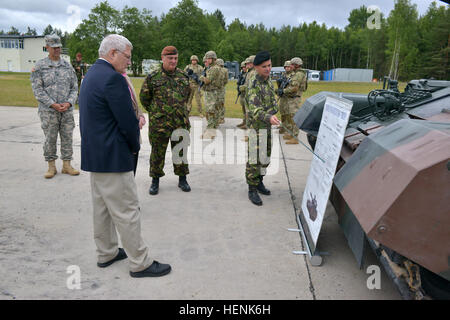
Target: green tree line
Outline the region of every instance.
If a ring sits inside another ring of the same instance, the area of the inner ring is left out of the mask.
[[[43,34],[54,32],[59,33],[72,58],[78,52],[82,52],[85,62],[92,63],[98,58],[98,46],[105,35],[112,33],[118,33],[128,38],[133,44],[132,70],[135,75],[142,73],[141,64],[143,59],[159,59],[162,48],[167,45],[175,45],[179,51],[179,65],[183,66],[189,63],[190,56],[195,54],[201,59],[206,51],[213,50],[225,61],[242,61],[247,57],[262,50],[267,50],[271,53],[273,66],[281,66],[287,60],[295,56],[302,57],[305,68],[317,70],[327,70],[335,68],[368,68],[374,70],[374,76],[378,78],[387,75],[400,80],[409,80],[415,78],[432,78],[450,80],[450,65],[449,61],[450,41],[450,11],[448,6],[439,6],[433,1],[424,16],[419,16],[416,5],[407,0],[395,0],[394,9],[386,17],[363,6],[353,9],[349,14],[347,26],[343,30],[314,22],[300,24],[296,26],[285,25],[278,29],[265,27],[263,23],[248,25],[236,18],[228,26],[220,9],[211,14],[199,8],[197,0],[181,0],[177,5],[159,17],[153,16],[150,10],[126,6],[121,10],[116,9],[106,1],[97,4],[88,15],[72,33],[63,33],[49,25]],[[375,27],[369,27],[367,22],[376,19]],[[12,26],[10,32],[19,32]],[[36,30],[28,28],[29,33]]]

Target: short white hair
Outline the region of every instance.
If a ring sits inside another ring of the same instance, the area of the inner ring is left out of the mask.
[[[98,51],[99,53],[99,57],[106,57],[110,50],[116,49],[117,50],[122,51],[126,50],[127,45],[128,47],[133,48],[133,47],[131,43],[127,38],[117,34],[110,34],[103,39],[101,43]]]

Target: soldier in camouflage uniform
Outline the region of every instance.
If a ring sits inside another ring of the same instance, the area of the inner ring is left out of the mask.
[[[286,116],[285,125],[294,135],[294,137],[287,133],[282,137],[286,140],[286,144],[298,144],[297,137],[298,137],[299,129],[295,124],[293,118],[298,109],[300,108],[303,91],[305,91],[307,87],[307,76],[305,71],[301,69],[302,61],[300,58],[296,57],[291,59],[292,71],[289,84],[283,91],[283,96],[286,96],[287,100],[286,107],[287,114]]]
[[[79,93],[81,86],[81,82],[85,75],[87,70],[86,64],[82,60],[82,55],[79,51],[76,55],[76,59],[72,61],[72,67],[74,68],[78,81],[78,93]]]
[[[184,144],[189,143],[181,137],[178,141],[171,140],[171,136],[174,130],[180,129],[190,130],[189,113],[186,105],[190,94],[189,78],[182,70],[176,67],[178,62],[178,50],[173,46],[167,46],[162,51],[162,64],[148,75],[143,84],[140,93],[140,100],[145,109],[148,111],[149,119],[149,140],[151,145],[150,166],[150,175],[152,178],[152,183],[148,193],[154,195],[158,194],[159,187],[159,178],[165,175],[164,170],[164,165],[166,150],[170,140],[172,151],[180,143]],[[182,191],[189,192],[191,189],[185,177],[189,172],[186,156],[181,148],[179,155],[172,154],[172,158],[174,169],[174,173],[179,176],[179,182],[178,186]],[[182,157],[182,163],[175,161],[174,155]]]
[[[199,89],[199,85],[195,80],[191,79],[190,80],[190,84],[191,92],[188,101],[188,111],[190,112],[192,108],[193,101],[194,95],[196,100],[198,111],[200,115],[200,117],[203,117],[202,104],[201,99],[202,101],[202,97],[201,92]],[[202,75],[204,68],[200,65],[198,63],[199,59],[196,55],[192,55],[190,59],[191,60],[191,64],[187,65],[184,70],[187,73],[189,69],[200,78]]]
[[[239,101],[241,105],[243,113],[243,119],[241,123],[237,125],[237,127],[243,129],[247,129],[246,125],[247,119],[246,121],[247,117],[245,107],[244,95],[240,90],[240,86],[238,86],[239,96]],[[240,77],[243,77],[245,83],[246,73],[247,73],[245,61],[242,61],[241,64],[241,73]]]
[[[281,115],[281,119],[282,123],[287,123],[287,119],[289,114],[289,111],[287,107],[287,100],[288,100],[287,96],[284,95],[280,97],[279,102],[279,110]],[[285,62],[284,66],[285,72],[285,76],[286,78],[290,78],[291,72],[291,63],[289,60]],[[279,129],[279,133],[281,134],[285,133],[284,127],[280,127]]]
[[[219,117],[219,123],[224,123],[225,121],[225,101],[226,89],[226,85],[228,82],[228,69],[224,67],[224,63],[223,59],[218,58],[220,59],[217,59],[217,64],[221,67],[222,77],[222,86],[220,90],[220,96]]]
[[[216,62],[217,56],[214,51],[208,51],[205,55],[207,62],[208,67],[206,72],[206,76],[203,76],[199,79],[204,82],[203,89],[205,93],[205,104],[207,123],[207,128],[205,132],[202,136],[203,139],[209,139],[214,138],[215,134],[215,130],[219,125],[220,89],[222,86],[222,75],[221,68]]]
[[[280,123],[275,115],[278,111],[277,107],[275,91],[270,77],[271,65],[270,54],[266,51],[262,51],[257,54],[254,59],[255,71],[248,80],[248,85],[245,98],[248,108],[248,123],[250,131],[248,145],[248,160],[245,174],[247,183],[249,187],[248,195],[251,202],[256,205],[262,205],[262,201],[257,192],[270,196],[270,191],[266,189],[263,183],[263,178],[269,165],[270,161],[272,137],[271,136],[271,125],[279,125]]]
[[[240,88],[241,95],[245,96],[249,84],[249,80],[255,73],[253,62],[254,62],[255,55],[251,55],[253,56],[250,56],[245,60],[247,73],[246,75],[246,79],[244,85],[241,85]],[[246,127],[248,127],[248,105],[246,100],[244,98],[245,109],[247,114],[246,117],[247,120]]]
[[[57,172],[55,164],[57,148],[57,138],[59,133],[61,141],[61,158],[63,162],[62,172],[71,175],[79,175],[80,172],[72,167],[70,163],[73,153],[73,131],[75,126],[73,112],[73,106],[77,99],[78,88],[76,75],[71,65],[63,59],[60,58],[62,44],[60,38],[56,35],[47,35],[45,38],[47,51],[49,52],[49,56],[38,61],[32,71],[31,76],[32,89],[35,96],[39,103],[38,108],[38,112],[45,137],[44,148],[44,157],[48,164],[48,170],[43,177],[48,178],[52,178]]]

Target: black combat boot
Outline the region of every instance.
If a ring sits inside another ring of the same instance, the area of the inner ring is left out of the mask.
[[[188,183],[187,184],[186,176],[179,176],[179,181],[178,186],[182,191],[186,192],[190,192],[191,190],[191,189]]]
[[[149,190],[149,194],[154,195],[158,194],[159,186],[159,178],[152,178],[152,183]]]
[[[248,198],[249,196],[250,201],[254,204],[258,206],[262,206],[262,201],[257,191],[257,188],[258,187],[249,185]]]
[[[263,183],[263,176],[260,176],[260,181],[257,187],[258,192],[259,192],[264,195],[269,195],[271,194],[270,190],[266,189],[266,188]]]

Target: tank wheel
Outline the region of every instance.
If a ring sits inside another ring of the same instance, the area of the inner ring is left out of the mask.
[[[450,300],[450,282],[442,277],[428,270],[421,266],[420,267],[420,272],[422,287],[425,292],[434,299],[443,300]]]

